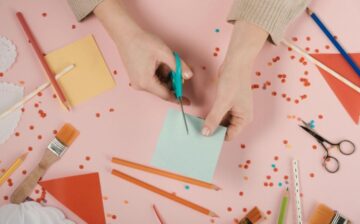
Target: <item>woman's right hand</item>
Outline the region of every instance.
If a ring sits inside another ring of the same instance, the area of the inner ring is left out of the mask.
[[[176,102],[176,98],[171,90],[171,84],[169,76],[169,72],[176,69],[175,59],[172,50],[161,40],[155,36],[141,29],[130,17],[126,12],[120,0],[105,0],[97,6],[94,12],[109,32],[117,47],[127,71],[132,87],[136,89],[149,92],[167,101]],[[186,81],[194,75],[191,70],[182,60],[183,77]],[[187,99],[183,99],[185,104],[189,104],[191,102]]]

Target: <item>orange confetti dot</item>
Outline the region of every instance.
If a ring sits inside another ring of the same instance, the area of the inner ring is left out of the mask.
[[[312,178],[314,178],[315,174],[314,173],[310,173],[309,176]]]
[[[244,169],[248,169],[248,165],[246,163],[244,166]]]
[[[86,156],[85,159],[87,161],[89,161],[91,159],[90,156]]]
[[[30,145],[28,148],[28,151],[32,151],[33,149]]]
[[[43,95],[42,92],[38,92],[40,93],[37,93],[37,96],[41,97]]]
[[[20,135],[19,131],[18,133],[17,131],[15,134],[16,137],[19,137]]]
[[[329,45],[325,45],[326,50],[327,49],[330,49],[330,46]]]
[[[292,48],[290,47],[288,47],[288,51],[292,51]]]
[[[308,35],[306,38],[307,41],[310,41],[311,39]]]
[[[79,165],[80,170],[81,169],[84,169],[84,166],[83,165]]]
[[[227,209],[228,212],[231,212],[232,210],[231,206],[230,208],[229,206]]]
[[[26,169],[25,171],[24,169],[22,172],[23,175],[26,175],[27,173]]]
[[[214,52],[213,55],[213,56],[217,57],[215,56],[218,56],[218,53]]]
[[[267,65],[269,66],[272,66],[272,63],[270,62],[269,61]]]
[[[245,144],[241,144],[240,146],[243,150],[244,148],[245,150],[246,146]]]
[[[128,200],[124,200],[124,204],[128,204],[129,203]]]
[[[288,140],[283,140],[283,144],[288,144]]]
[[[276,90],[275,92],[274,90],[272,93],[273,96],[276,96],[277,94]]]
[[[99,118],[100,117],[100,113],[96,113],[96,117]]]
[[[30,130],[33,130],[34,128],[33,124],[32,126],[31,124],[29,127]]]
[[[245,195],[244,194],[244,192],[240,191],[239,194],[241,196]]]
[[[312,145],[312,149],[315,150],[317,149],[317,146],[316,145]]]
[[[43,139],[42,138],[42,135],[38,135],[37,138],[39,140]]]
[[[53,130],[53,134],[55,135],[59,132],[57,130]]]
[[[58,97],[56,96],[58,95],[54,94],[51,96],[55,99]]]
[[[109,112],[114,112],[115,111],[112,107],[111,109],[110,107]]]
[[[257,76],[261,76],[261,72],[257,71],[256,74]]]
[[[216,46],[215,51],[220,51],[220,49],[221,48],[217,47]]]
[[[113,74],[116,75],[117,75],[117,70],[113,70]]]
[[[294,42],[298,41],[298,38],[297,37],[293,37],[292,39]]]

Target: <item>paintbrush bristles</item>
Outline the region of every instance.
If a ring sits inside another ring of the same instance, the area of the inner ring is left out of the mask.
[[[69,147],[75,140],[78,136],[79,135],[79,131],[72,126],[71,124],[67,123],[60,129],[61,130],[57,133],[56,137],[59,141],[67,147]]]
[[[319,204],[314,211],[311,216],[309,222],[309,224],[329,224],[331,223],[333,218],[335,215],[335,211],[323,204]]]
[[[250,223],[255,223],[259,221],[262,217],[260,210],[256,207],[255,207],[247,214],[247,218],[252,222]]]
[[[313,12],[311,9],[307,7],[306,9],[306,13],[309,15],[311,15]]]

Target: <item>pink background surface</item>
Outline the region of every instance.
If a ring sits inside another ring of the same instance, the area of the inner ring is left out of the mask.
[[[232,223],[234,219],[244,216],[244,208],[249,210],[256,204],[269,218],[263,223],[275,223],[283,189],[278,186],[278,182],[284,183],[284,176],[291,174],[291,158],[299,159],[303,197],[304,217],[308,218],[316,202],[322,202],[341,212],[355,223],[360,222],[360,178],[358,174],[360,153],[347,157],[336,154],[342,165],[340,172],[332,175],[324,171],[320,164],[323,151],[319,146],[315,151],[312,147],[317,142],[297,127],[297,120],[287,118],[292,115],[308,120],[315,120],[316,129],[331,140],[350,139],[359,147],[360,143],[359,133],[360,129],[350,118],[315,66],[309,63],[305,66],[299,62],[299,55],[282,46],[278,47],[267,44],[255,64],[252,83],[261,85],[254,92],[255,111],[254,120],[238,138],[224,144],[214,179],[214,183],[222,187],[223,191],[217,192],[191,186],[189,190],[184,189],[185,184],[140,172],[116,166],[110,163],[111,156],[117,156],[149,165],[167,109],[174,106],[143,92],[135,91],[128,86],[128,79],[115,46],[100,23],[93,16],[81,23],[77,23],[66,1],[44,0],[34,1],[2,0],[0,4],[0,33],[14,42],[18,49],[17,62],[0,80],[16,83],[24,81],[26,94],[46,80],[30,46],[26,41],[15,16],[17,10],[22,11],[27,19],[44,52],[52,51],[89,34],[93,34],[111,71],[115,71],[116,88],[77,107],[70,113],[64,112],[53,97],[51,90],[46,90],[41,97],[37,97],[27,104],[16,132],[20,135],[14,135],[4,144],[0,146],[0,168],[6,168],[20,154],[32,147],[33,149],[22,167],[12,177],[13,187],[5,183],[0,189],[0,204],[9,203],[5,200],[24,177],[22,170],[29,171],[36,165],[48,143],[53,137],[52,132],[65,122],[70,122],[80,130],[81,135],[64,157],[49,170],[44,179],[61,177],[96,171],[100,173],[103,195],[108,198],[104,201],[105,213],[109,215],[106,223],[157,223],[150,205],[155,202],[168,223]],[[160,36],[192,66],[196,75],[186,88],[185,92],[195,103],[185,110],[192,114],[204,116],[211,106],[214,90],[212,80],[224,57],[232,28],[225,20],[232,1],[205,0],[199,1],[185,0],[181,1],[135,0],[127,3],[135,18],[149,30]],[[360,52],[359,32],[354,31],[354,27],[360,27],[359,2],[355,0],[314,1],[312,7],[331,28],[350,52]],[[221,218],[214,220],[110,175],[112,166],[198,203],[218,213]],[[317,48],[322,53],[332,53],[337,51],[308,17],[304,14],[288,29],[287,38],[298,37],[296,44],[313,52]],[[288,223],[294,223],[293,202],[289,208]],[[305,76],[312,84],[306,87],[298,80]],[[297,104],[293,100],[306,93],[308,98]],[[276,76],[283,73],[287,74],[286,82],[282,83]],[[248,169],[238,168],[248,160],[252,160]],[[290,102],[280,96],[283,92],[292,98]],[[42,119],[38,113],[40,108],[48,115]],[[261,87],[267,80],[272,84],[265,90]],[[263,182],[274,182],[274,187],[265,187]],[[216,47],[221,49],[218,57],[213,56]],[[273,171],[271,164],[276,164],[277,172]],[[67,213],[71,219],[78,220],[74,215]],[[261,76],[255,76],[255,71],[261,71]],[[272,62],[278,55],[281,60]],[[101,113],[100,119],[96,117],[95,113]],[[284,145],[283,140],[288,140],[288,146]],[[213,32],[217,28],[221,29],[219,33]],[[273,91],[277,91],[277,96],[272,96]],[[39,108],[35,108],[34,103],[39,103]],[[34,130],[29,129],[30,124],[34,126]],[[90,155],[90,162],[84,159]],[[115,112],[108,112],[111,107]],[[269,174],[272,180],[266,179]],[[324,45],[330,45],[329,50]],[[115,220],[110,215],[116,215]]]

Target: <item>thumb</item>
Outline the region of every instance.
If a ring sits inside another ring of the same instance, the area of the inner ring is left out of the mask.
[[[228,110],[227,105],[222,102],[218,100],[216,100],[211,110],[205,119],[205,121],[201,132],[204,136],[208,136],[214,133],[217,128],[221,122]]]
[[[175,57],[174,55],[170,50],[165,56],[162,61],[163,63],[167,64],[172,71],[174,71],[176,70],[176,66]],[[183,78],[183,79],[187,80],[192,78],[193,77],[193,73],[189,66],[181,59],[182,74]]]

